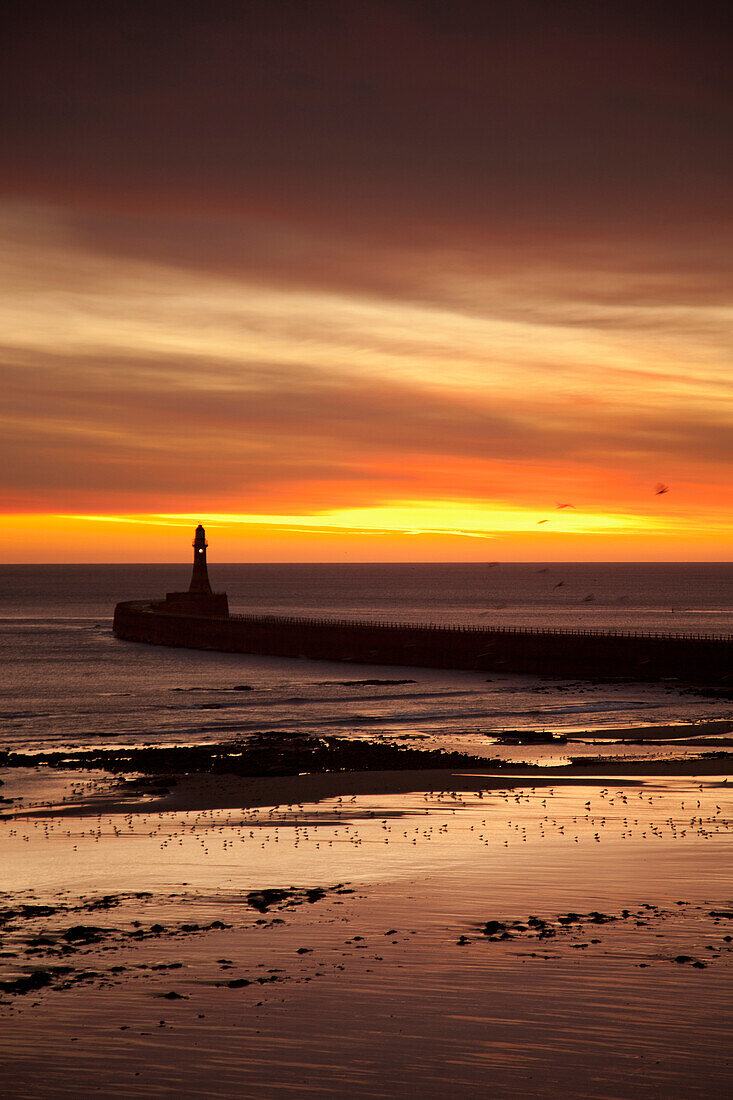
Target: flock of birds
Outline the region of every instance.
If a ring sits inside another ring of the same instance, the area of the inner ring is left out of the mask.
[[[644,787],[594,790],[581,804],[577,788],[534,787],[523,789],[424,792],[420,795],[339,797],[312,804],[294,802],[265,808],[207,809],[185,812],[109,813],[77,818],[31,814],[1,822],[8,840],[37,845],[40,841],[61,841],[67,850],[89,854],[89,843],[108,845],[110,841],[127,840],[135,844],[134,857],[141,858],[140,841],[153,841],[162,854],[180,851],[180,859],[190,860],[193,854],[240,859],[253,849],[269,850],[268,860],[276,859],[275,846],[284,854],[284,863],[303,847],[310,852],[335,848],[342,853],[344,844],[354,849],[380,844],[404,849],[446,840],[460,847],[468,840],[499,851],[516,843],[561,842],[598,844],[605,841],[708,841],[729,831],[730,823],[711,789],[699,784],[692,795],[688,786],[685,797]]]
[[[663,483],[658,482],[655,487],[655,495],[663,495],[669,492],[669,486]],[[563,510],[576,507],[571,502],[557,502],[556,506],[558,510]],[[544,518],[537,521],[537,525],[543,525],[549,522],[549,518]]]

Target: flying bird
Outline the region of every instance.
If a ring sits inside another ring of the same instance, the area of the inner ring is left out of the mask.
[[[655,488],[655,495],[661,495],[667,493],[670,487],[662,483],[658,483]]]
[[[539,521],[537,521],[537,525],[539,525],[547,523],[548,521],[547,519],[543,519]]]
[[[574,508],[574,505],[571,503],[559,503],[558,501],[557,506],[558,509]]]

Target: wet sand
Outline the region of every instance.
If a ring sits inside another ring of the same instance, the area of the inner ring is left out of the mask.
[[[382,1097],[711,1097],[723,1094],[730,1072],[732,905],[729,876],[731,841],[728,760],[651,764],[645,775],[613,762],[577,769],[495,770],[477,767],[268,776],[209,774],[126,776],[48,768],[3,770],[5,806],[0,831],[3,872],[0,1017],[3,1082],[15,1097],[79,1096],[276,1097],[291,1095]]]

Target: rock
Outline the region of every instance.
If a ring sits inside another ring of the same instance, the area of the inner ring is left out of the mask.
[[[24,904],[19,907],[18,913],[24,918],[30,918],[38,916],[44,916],[53,915],[59,911],[59,908],[50,906],[42,905]]]
[[[118,906],[120,903],[119,898],[112,895],[106,895],[90,903],[85,907],[90,911],[102,909],[109,909]]]
[[[0,983],[0,989],[8,993],[23,994],[43,988],[51,984],[52,978],[52,974],[48,971],[39,970],[27,976],[12,980]]]
[[[253,891],[247,894],[247,902],[254,908],[261,912],[266,912],[271,906],[292,896],[292,892],[287,890],[272,888],[259,891]]]
[[[63,938],[70,943],[94,943],[101,942],[103,929],[95,926],[89,926],[80,925],[73,926],[63,933]]]
[[[495,920],[486,922],[482,931],[484,935],[490,936],[500,932],[506,932],[506,924]]]

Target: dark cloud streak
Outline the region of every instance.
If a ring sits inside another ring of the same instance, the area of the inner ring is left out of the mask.
[[[671,218],[701,228],[729,209],[730,135],[732,122],[729,46],[712,9],[654,22],[640,5],[632,16],[615,6],[591,17],[578,5],[516,4],[482,16],[473,5],[451,5],[451,18],[415,3],[288,5],[246,4],[232,13],[188,14],[185,6],[74,13],[73,5],[61,20],[17,15],[6,65],[5,132],[12,181],[47,197],[154,210],[177,200],[187,209],[277,213],[316,225],[363,226],[373,232],[424,240],[530,225],[588,233],[601,221],[634,228]]]

